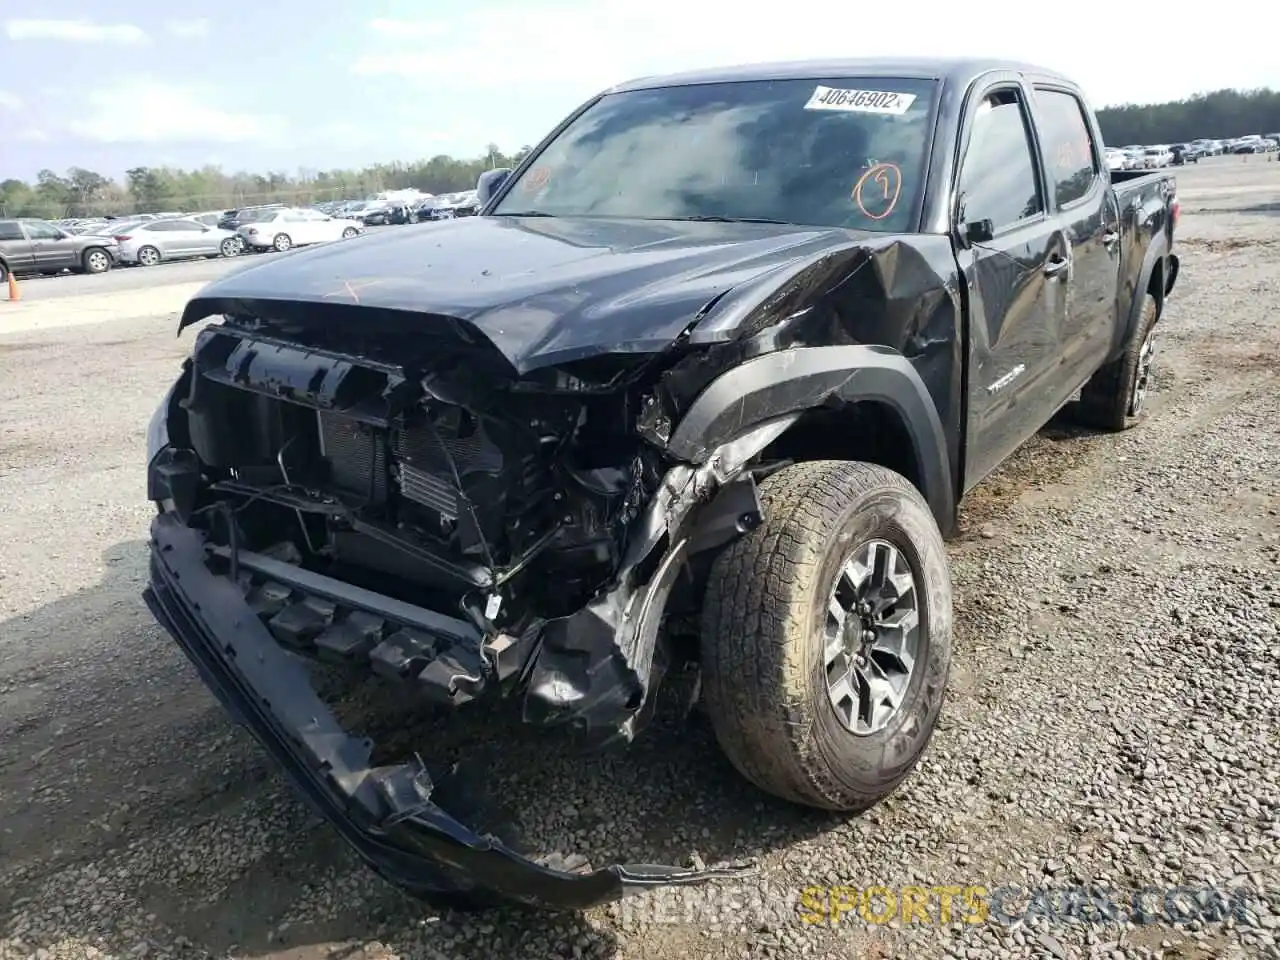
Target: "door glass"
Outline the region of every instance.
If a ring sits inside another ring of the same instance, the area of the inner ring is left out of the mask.
[[[0,242],[17,240],[18,241],[26,240],[19,224],[15,221],[0,221]]]
[[[969,223],[990,219],[996,233],[1043,212],[1044,205],[1035,165],[1025,112],[1018,92],[1010,88],[987,96],[977,110],[959,184],[964,200],[963,220]]]
[[[1098,173],[1093,142],[1084,117],[1082,105],[1074,95],[1057,90],[1037,89],[1036,94],[1038,125],[1043,143],[1050,181],[1059,208],[1082,198],[1089,192]]]
[[[50,224],[37,222],[28,222],[26,226],[28,235],[33,240],[53,240],[60,239],[64,236],[57,228]]]

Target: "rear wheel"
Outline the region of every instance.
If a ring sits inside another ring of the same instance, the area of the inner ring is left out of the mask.
[[[99,248],[90,248],[82,254],[82,267],[85,272],[91,274],[99,274],[109,271],[112,262],[106,251]]]
[[[912,770],[928,744],[942,706],[951,657],[952,609],[950,576],[942,537],[925,501],[907,479],[882,467],[859,462],[819,461],[786,467],[760,484],[765,522],[722,552],[711,570],[702,615],[702,668],[707,710],[722,750],[743,776],[771,794],[808,806],[845,811],[866,809],[893,791]]]
[[[241,247],[238,241],[233,238],[227,238],[222,241],[220,245],[220,255],[225,258],[236,257],[241,251]]]
[[[273,248],[279,252],[284,252],[288,250],[292,247],[292,241],[290,236],[284,233],[280,233],[275,236],[272,243]]]
[[[9,278],[9,267],[2,261],[0,261],[0,283],[7,283]]]
[[[1095,428],[1115,432],[1126,430],[1136,425],[1144,414],[1153,371],[1155,332],[1158,315],[1157,303],[1152,295],[1146,293],[1136,331],[1122,356],[1098,370],[1082,389],[1079,420]]]
[[[161,255],[157,248],[150,246],[144,246],[138,250],[137,255],[138,263],[142,266],[153,266],[158,264],[161,259]]]

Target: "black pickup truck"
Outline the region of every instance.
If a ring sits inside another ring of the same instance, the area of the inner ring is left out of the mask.
[[[1166,174],[1108,174],[1096,120],[1079,89],[1065,78],[1027,65],[980,61],[830,61],[727,69],[631,82],[592,99],[560,124],[516,169],[481,176],[481,215],[408,228],[258,263],[206,286],[185,308],[179,329],[213,317],[149,427],[148,497],[157,504],[147,602],[233,716],[259,738],[309,799],[377,871],[420,896],[499,897],[570,908],[605,901],[635,886],[706,879],[708,872],[621,864],[584,873],[534,860],[465,822],[473,811],[451,799],[451,774],[417,758],[383,758],[368,739],[345,732],[316,691],[304,654],[414,685],[424,699],[452,707],[483,697],[519,697],[529,723],[570,725],[597,742],[629,741],[642,726],[669,667],[697,664],[703,707],[728,758],[749,782],[802,805],[853,812],[874,804],[902,782],[926,748],[943,702],[952,654],[952,590],[945,547],[961,497],[1079,393],[1074,411],[1101,429],[1123,430],[1142,416],[1158,320],[1177,277],[1175,180]]]

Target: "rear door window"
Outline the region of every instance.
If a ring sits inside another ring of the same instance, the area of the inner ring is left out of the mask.
[[[1036,89],[1036,98],[1038,129],[1041,135],[1051,188],[1054,192],[1056,205],[1060,208],[1074,203],[1088,194],[1099,174],[1093,140],[1085,117],[1083,104],[1072,93],[1050,89]]]

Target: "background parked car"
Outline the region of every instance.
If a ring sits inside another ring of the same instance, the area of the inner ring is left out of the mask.
[[[1122,150],[1112,148],[1108,148],[1105,152],[1105,160],[1108,169],[1112,171],[1132,169],[1132,158]]]
[[[1144,152],[1147,162],[1147,167],[1155,169],[1169,166],[1173,160],[1173,154],[1166,145],[1154,145],[1146,148]]]
[[[331,217],[317,210],[292,208],[280,210],[266,210],[255,214],[253,220],[243,223],[237,231],[248,248],[256,250],[274,249],[283,253],[291,247],[353,238],[362,232],[362,225],[355,220]]]
[[[391,201],[371,201],[356,214],[351,216],[350,219],[362,221],[366,226],[386,225],[391,222],[398,203]]]
[[[255,216],[262,211],[286,209],[286,205],[282,203],[245,206],[247,207],[225,211],[216,225],[221,229],[236,231],[251,216]]]
[[[206,225],[193,219],[168,219],[139,223],[126,232],[114,235],[120,247],[119,257],[122,263],[153,266],[164,260],[217,256],[234,257],[242,252],[241,241],[235,232]]]
[[[53,274],[66,270],[94,274],[106,272],[117,262],[119,245],[109,236],[71,234],[48,221],[28,218],[0,220],[0,281],[6,280],[11,272],[15,275],[35,273]]]

